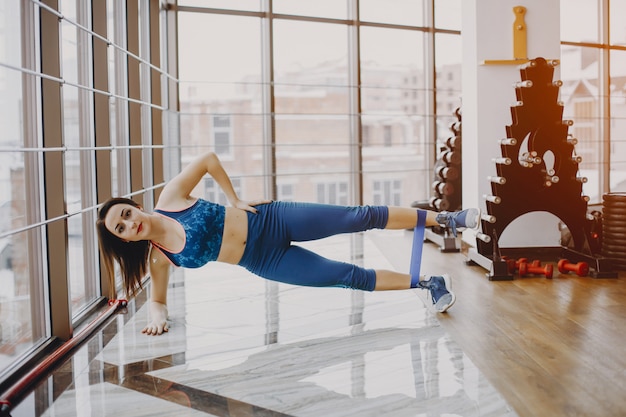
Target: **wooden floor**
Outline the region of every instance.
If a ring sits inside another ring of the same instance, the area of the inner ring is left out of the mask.
[[[429,267],[448,272],[453,276],[457,302],[447,315],[440,315],[440,321],[453,338],[521,416],[626,416],[626,274],[621,272],[618,279],[579,278],[573,275],[561,275],[557,272],[552,280],[539,277],[517,278],[513,281],[488,281],[482,267],[466,265],[464,254],[440,254],[436,245],[427,243],[424,251]]]

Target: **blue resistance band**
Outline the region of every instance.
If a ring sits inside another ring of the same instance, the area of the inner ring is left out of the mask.
[[[422,254],[422,250],[424,242],[424,238],[426,219],[427,212],[424,210],[417,210],[418,219],[416,227],[414,229],[414,234],[410,267],[411,283],[411,288],[417,288],[419,283]]]

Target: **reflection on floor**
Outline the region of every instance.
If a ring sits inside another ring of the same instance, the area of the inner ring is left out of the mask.
[[[515,416],[511,408],[439,324],[436,314],[425,306],[425,294],[417,290],[380,293],[367,293],[342,289],[303,288],[269,282],[251,275],[239,267],[211,264],[201,269],[184,271],[184,277],[173,278],[169,294],[171,331],[161,337],[148,337],[139,332],[148,319],[144,294],[129,304],[127,313],[118,316],[12,412],[12,416],[189,416],[204,415],[227,416],[385,416],[449,415],[454,416]],[[370,234],[335,237],[305,245],[324,255],[377,268],[393,268],[376,247]],[[410,247],[399,247],[403,251],[410,252]]]

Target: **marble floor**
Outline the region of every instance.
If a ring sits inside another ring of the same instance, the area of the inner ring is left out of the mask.
[[[395,416],[516,416],[515,412],[440,325],[437,315],[429,308],[426,293],[419,290],[371,293],[339,289],[304,288],[269,282],[251,275],[242,268],[214,263],[197,270],[178,271],[172,279],[169,291],[170,332],[161,336],[144,336],[140,331],[148,319],[146,299],[149,288],[104,327],[11,412],[11,416],[118,416]],[[304,245],[326,256],[377,268],[408,270],[410,257],[410,231],[379,231],[354,235],[338,236]],[[381,241],[388,245],[397,236],[393,260],[385,257],[379,247]],[[428,265],[425,261],[421,271],[428,273]]]

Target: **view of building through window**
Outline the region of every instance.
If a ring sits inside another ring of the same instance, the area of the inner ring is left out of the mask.
[[[604,176],[609,175],[609,185],[611,192],[626,192],[626,102],[626,50],[608,50],[601,48],[601,44],[626,45],[626,24],[616,16],[626,12],[626,1],[611,1],[607,12],[610,17],[608,38],[599,31],[599,18],[602,8],[598,5],[606,2],[579,0],[562,0],[561,5],[561,39],[563,43],[561,49],[561,64],[558,68],[563,85],[560,93],[564,108],[564,119],[573,120],[569,133],[577,142],[575,147],[576,155],[581,157],[580,176],[588,180],[583,186],[583,192],[590,197],[590,203],[602,203],[603,186]],[[603,62],[609,62],[609,69]],[[603,59],[608,54],[609,60]]]
[[[388,28],[362,27],[360,33],[359,87],[351,74],[355,50],[350,41],[351,26],[334,22],[317,22],[275,19],[273,23],[273,92],[272,138],[266,137],[267,109],[264,105],[267,83],[263,76],[263,65],[269,57],[264,55],[261,18],[190,13],[179,13],[179,37],[181,45],[190,45],[189,50],[180,52],[181,96],[181,140],[184,155],[191,157],[202,150],[213,150],[219,154],[230,174],[241,179],[242,193],[251,198],[267,193],[264,176],[275,175],[277,198],[337,204],[355,204],[355,178],[362,177],[362,201],[367,204],[408,205],[415,201],[427,199],[430,195],[431,175],[428,169],[434,142],[427,134],[425,124],[433,116],[426,103],[427,88],[423,61],[425,36],[423,31]],[[439,124],[445,136],[454,109],[460,105],[460,48],[449,50],[445,61],[457,63],[441,67],[456,74],[443,74],[448,94],[442,98],[444,116]],[[361,2],[362,19],[374,18],[381,5],[375,2]],[[264,171],[263,159],[268,147],[273,147],[276,160],[275,173]],[[393,24],[410,24],[403,20],[409,13],[396,11],[379,14]],[[354,102],[356,88],[360,95],[360,140],[352,122],[358,111]],[[291,3],[275,2],[275,12],[304,13]],[[204,39],[233,38],[233,43],[212,45],[210,49],[203,48]],[[412,11],[420,2],[398,2]],[[412,25],[423,24],[421,16],[413,14]],[[354,154],[360,154],[360,165],[353,165]],[[339,12],[320,6],[329,16]],[[216,118],[223,121],[223,125],[215,125]]]

